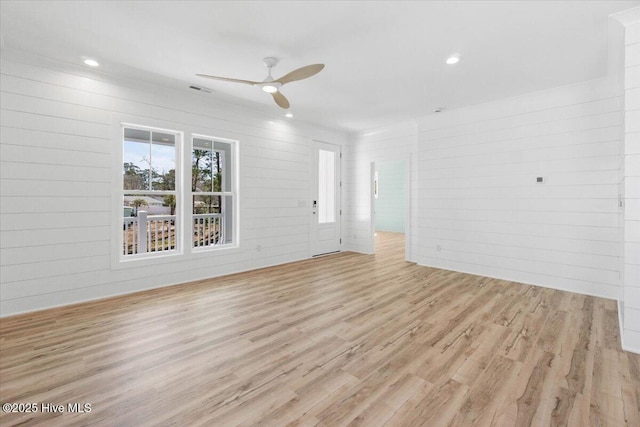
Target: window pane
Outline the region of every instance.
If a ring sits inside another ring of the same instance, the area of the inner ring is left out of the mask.
[[[227,231],[228,227],[225,223],[227,216],[224,214],[225,210],[225,197],[219,196],[207,196],[199,195],[193,197],[193,208],[194,213],[192,222],[193,230],[193,247],[208,247],[227,243]]]
[[[151,131],[137,129],[125,128],[124,131],[124,139],[128,141],[140,142],[144,142],[148,143],[151,138]]]
[[[218,180],[216,184],[219,189],[213,190],[215,191],[232,192],[232,185],[231,164],[227,161],[232,158],[231,148],[231,144],[223,142],[215,141],[214,148],[218,153],[217,157],[214,157],[215,166]]]
[[[217,150],[211,153],[212,171],[212,191],[216,192],[231,191],[226,186],[224,172],[225,153]]]
[[[226,167],[226,159],[229,159],[231,155],[231,144],[199,138],[194,138],[193,142],[192,163],[192,191],[197,192],[231,192],[231,172],[230,168]]]
[[[192,180],[191,185],[193,194],[191,199],[193,216],[192,220],[193,242],[193,248],[204,248],[231,243],[233,236],[233,196],[214,195],[205,193],[214,193],[233,192],[232,171],[230,166],[233,153],[232,143],[217,141],[213,138],[197,137],[192,140],[193,147],[192,156]]]
[[[175,143],[176,135],[125,128],[123,146],[123,190],[154,190],[175,191],[175,183],[176,151]]]
[[[193,192],[213,192],[213,171],[212,169],[213,161],[212,153],[213,141],[202,139],[193,139],[192,164],[192,183],[191,187]]]
[[[130,194],[123,196],[122,200],[123,208],[123,223],[122,227],[123,233],[123,255],[128,255],[176,250],[176,219],[175,212],[176,208],[175,195],[169,195],[152,197],[148,195],[138,194]]]
[[[175,146],[175,135],[173,134],[158,132],[153,132],[152,134],[152,138],[153,144],[158,145]]]
[[[318,207],[319,223],[327,223],[335,221],[335,153],[331,151],[319,150],[319,172],[318,181],[319,185],[318,192]]]
[[[234,216],[233,205],[233,196],[224,196],[222,199],[223,206],[224,220],[224,243],[233,243],[233,220]]]
[[[211,150],[212,148],[213,141],[208,139],[198,138],[194,138],[193,141],[193,147],[195,151],[195,149],[206,150]]]
[[[143,160],[148,159],[150,151],[150,143],[131,141],[125,140],[123,145],[124,149],[123,156],[123,190],[146,190],[150,189],[150,181],[151,177],[149,173],[149,164]]]
[[[152,190],[158,190],[171,191],[175,190],[175,170],[176,162],[175,135],[153,132],[153,140],[151,144],[150,160],[152,172]]]
[[[193,198],[193,206],[192,204],[194,214],[217,214],[222,212],[222,196],[208,195],[194,195]]]

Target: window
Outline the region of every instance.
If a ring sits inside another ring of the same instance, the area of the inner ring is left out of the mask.
[[[191,183],[192,233],[193,237],[192,246],[197,249],[208,248],[230,244],[234,243],[234,214],[236,197],[234,167],[235,147],[234,143],[203,136],[193,136]]]
[[[209,249],[236,247],[238,243],[237,141],[194,134],[191,139],[192,145],[183,144],[183,132],[130,124],[121,124],[122,134],[122,158],[118,168],[122,183],[114,195],[118,214],[114,219],[114,231],[120,237],[113,242],[119,253],[118,261],[141,260],[146,263],[162,262],[156,258],[162,255],[189,255],[196,252],[202,253]]]
[[[327,223],[331,223],[335,222],[336,193],[335,189],[336,157],[335,152],[320,149],[318,153],[318,177],[319,181],[318,206],[318,221],[320,224]]]
[[[179,221],[178,214],[180,206],[179,158],[180,132],[125,125],[123,131],[123,162],[122,166],[123,182],[121,204],[122,202],[122,257],[139,257],[154,253],[167,253],[176,252],[179,247]]]

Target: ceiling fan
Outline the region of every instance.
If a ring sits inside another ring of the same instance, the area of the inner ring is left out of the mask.
[[[273,57],[267,57],[262,60],[268,69],[268,76],[261,82],[223,77],[201,74],[195,74],[198,76],[218,80],[246,84],[261,87],[263,91],[271,94],[277,105],[284,109],[288,109],[290,104],[286,97],[279,91],[280,87],[288,83],[308,78],[318,73],[324,68],[324,64],[314,64],[299,68],[283,76],[278,79],[274,79],[271,74],[271,68],[278,64],[278,59]]]

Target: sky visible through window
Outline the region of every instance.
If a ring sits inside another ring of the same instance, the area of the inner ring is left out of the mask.
[[[164,174],[175,168],[175,147],[172,145],[167,145],[153,144],[151,153],[150,152],[148,143],[142,143],[124,140],[124,152],[123,163],[131,163],[137,166],[142,170],[149,169],[149,159],[151,154],[151,160],[153,169],[160,174]]]

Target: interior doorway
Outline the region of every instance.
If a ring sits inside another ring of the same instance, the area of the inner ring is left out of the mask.
[[[408,177],[409,173],[407,159],[386,160],[373,163],[372,167],[373,179],[372,210],[373,214],[372,218],[374,235],[374,251],[378,252],[391,241],[401,244],[397,247],[402,249],[406,260],[407,256],[406,245],[409,216],[409,194]]]

